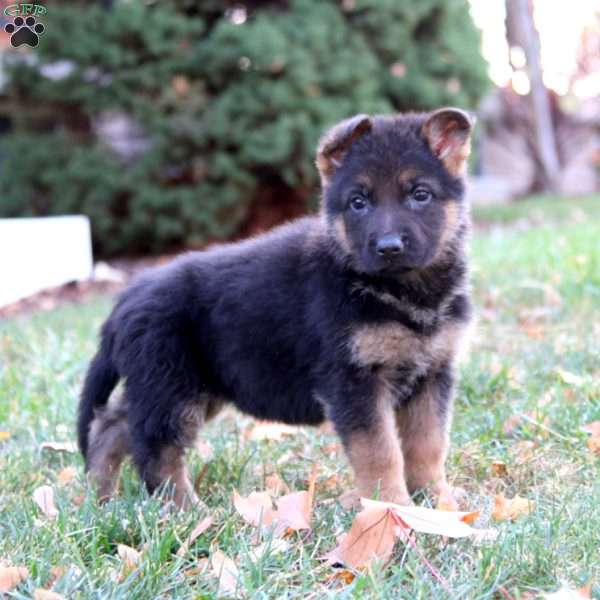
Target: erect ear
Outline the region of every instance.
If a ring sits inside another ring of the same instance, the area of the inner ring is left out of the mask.
[[[464,111],[456,108],[443,108],[430,113],[422,127],[422,133],[427,140],[432,151],[442,162],[450,173],[457,176],[464,172],[466,165],[466,161],[470,153],[470,139],[472,128],[474,124],[474,118]]]
[[[316,163],[322,178],[323,183],[327,182],[341,165],[346,154],[353,143],[359,138],[371,130],[372,124],[370,117],[368,115],[360,114],[345,120],[332,127],[321,139],[318,145]]]

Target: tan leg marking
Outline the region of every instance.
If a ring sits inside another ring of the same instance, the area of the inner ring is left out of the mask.
[[[153,476],[159,484],[166,483],[173,488],[173,500],[177,507],[181,509],[185,509],[199,502],[192,485],[187,467],[185,462],[184,449],[177,446],[166,446],[161,453]]]
[[[357,492],[360,496],[371,497],[379,487],[383,500],[406,504],[411,503],[404,477],[404,461],[397,434],[394,412],[386,393],[381,395],[377,402],[377,412],[375,424],[369,431],[353,433],[349,437],[346,444],[346,450],[351,464],[355,473]]]
[[[450,491],[445,474],[445,461],[447,456],[449,441],[449,417],[446,424],[442,424],[438,411],[437,400],[431,386],[427,386],[420,395],[412,400],[406,408],[402,408],[397,411],[397,423],[405,464],[406,482],[410,491],[430,486],[435,494],[439,495]]]
[[[116,489],[121,465],[126,455],[130,453],[129,431],[125,413],[117,409],[108,408],[97,415],[91,424],[89,437],[90,441],[87,456],[87,463],[88,477],[95,489],[100,500],[106,500],[112,496]]]

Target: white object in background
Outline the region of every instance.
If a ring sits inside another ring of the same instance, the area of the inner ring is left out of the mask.
[[[62,216],[58,217],[0,219],[0,306],[9,304],[46,288],[58,286],[71,281],[89,279],[92,272],[92,260],[91,231],[89,219],[84,216]]]

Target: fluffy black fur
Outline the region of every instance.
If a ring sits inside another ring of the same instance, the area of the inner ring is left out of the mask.
[[[126,382],[121,406],[126,408],[133,460],[151,491],[159,483],[149,470],[165,447],[189,445],[191,436],[184,426],[191,412],[204,416],[220,403],[230,402],[251,416],[293,424],[318,424],[329,417],[344,442],[356,431],[370,431],[374,424],[373,398],[378,394],[381,364],[362,364],[353,354],[350,338],[359,326],[394,323],[423,338],[430,338],[449,321],[468,321],[469,303],[465,290],[466,268],[463,246],[468,227],[461,177],[448,171],[423,132],[428,115],[369,118],[369,126],[348,140],[355,127],[345,122],[326,137],[318,154],[325,188],[320,215],[307,217],[250,240],[183,255],[168,265],[146,272],[123,293],[103,327],[101,346],[89,369],[80,404],[78,428],[79,446],[88,460],[90,428],[95,415],[100,414],[118,380]],[[396,369],[390,385],[399,391],[397,401],[405,406],[429,378],[441,388],[440,414],[445,413],[452,387],[452,368],[448,365],[417,367],[408,355]],[[462,221],[440,250],[446,225],[444,207],[447,202],[457,203]],[[401,237],[402,249],[390,257],[377,252],[380,239],[393,233]],[[340,237],[339,222],[346,234]],[[401,182],[397,176],[409,172]]]

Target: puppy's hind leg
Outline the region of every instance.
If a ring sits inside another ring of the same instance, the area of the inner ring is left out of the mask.
[[[125,456],[131,452],[129,429],[127,419],[127,408],[125,404],[117,407],[108,407],[97,412],[90,428],[86,465],[89,479],[95,488],[100,500],[106,500],[115,493],[121,465]]]
[[[197,432],[203,421],[203,405],[195,405],[190,394],[184,394],[184,400],[177,394],[187,387],[180,382],[172,387],[162,384],[159,389],[137,384],[128,379],[126,393],[135,408],[129,411],[129,424],[131,436],[132,457],[137,469],[149,492],[153,493],[164,485],[168,485],[173,501],[179,508],[183,509],[199,502],[193,488],[185,461],[185,449],[193,445]]]

